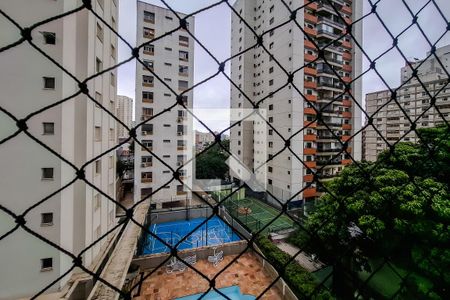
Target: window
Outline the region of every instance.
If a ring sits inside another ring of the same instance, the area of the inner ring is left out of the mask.
[[[153,39],[155,35],[155,30],[150,28],[144,27],[143,34],[143,36],[144,38]]]
[[[44,42],[45,44],[54,45],[56,42],[56,38],[55,33],[51,32],[41,32],[42,36],[43,34]]]
[[[102,71],[103,66],[102,65],[102,61],[98,58],[96,58],[96,71],[97,73]]]
[[[145,45],[143,48],[144,54],[150,55],[154,55],[154,45],[150,45],[152,44],[149,45]]]
[[[274,17],[272,17],[269,22],[269,23],[271,26],[274,22]]]
[[[189,53],[186,51],[179,51],[179,59],[183,61],[189,61]]]
[[[43,134],[46,135],[54,135],[54,123],[50,122],[44,122],[43,125]]]
[[[169,20],[173,20],[173,18],[169,16],[165,16],[165,19]]]
[[[182,46],[189,47],[189,38],[185,36],[179,36],[179,45]]]
[[[50,89],[54,90],[55,88],[55,78],[53,77],[43,77],[44,83],[44,89]]]
[[[116,57],[116,51],[115,46],[111,44],[111,56],[114,60]]]
[[[272,67],[269,69],[269,73],[273,73],[274,69],[274,67]]]
[[[97,38],[102,42],[103,42],[104,34],[102,26],[97,22]]]
[[[186,81],[179,80],[178,89],[180,90],[184,90],[188,89],[188,82]]]
[[[101,197],[100,193],[96,193],[94,196],[93,202],[94,210],[96,210],[101,207]]]
[[[269,80],[269,86],[272,86],[274,84],[274,80],[272,79],[273,80]]]
[[[41,226],[52,226],[53,224],[53,213],[42,213],[41,216]]]
[[[145,60],[144,58],[143,63],[145,67],[144,68],[144,69],[148,69],[146,68],[153,70],[154,66],[154,62],[151,60]]]
[[[110,73],[110,84],[113,86],[117,85],[116,84],[115,74],[114,73]]]
[[[188,76],[188,66],[184,66],[180,65],[179,68],[179,75],[184,76]]]
[[[169,47],[165,47],[165,50],[171,52],[172,50],[173,49]]]
[[[152,103],[153,103],[153,92],[147,92],[146,91],[142,92],[142,94],[143,102]]]
[[[52,270],[53,264],[53,259],[51,258],[45,258],[41,259],[41,271],[48,271]]]
[[[101,172],[101,160],[97,160],[96,162],[95,160],[95,172],[96,174],[100,174]]]
[[[144,11],[144,21],[150,23],[154,24],[155,22],[155,14],[152,12]]]
[[[42,168],[42,179],[45,180],[53,180],[54,176],[54,169],[52,168]]]
[[[141,175],[141,182],[145,183],[152,182],[152,172],[142,172]]]
[[[94,131],[95,142],[96,141],[101,141],[102,139],[101,127],[99,126],[95,126]]]
[[[143,85],[148,86],[153,86],[154,84],[154,77],[152,76],[143,75],[142,77],[143,83]]]

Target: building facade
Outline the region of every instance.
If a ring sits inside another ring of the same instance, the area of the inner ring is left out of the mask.
[[[117,98],[116,116],[126,125],[130,128],[132,127],[133,105],[133,99],[129,97],[120,95],[118,95]],[[119,124],[117,130],[117,137],[120,138],[128,138],[129,136],[128,132],[125,127],[124,127]]]
[[[20,134],[0,146],[2,157],[0,164],[2,194],[0,204],[18,215],[24,214],[27,228],[76,255],[92,244],[115,225],[115,205],[83,181],[78,180],[68,185],[76,176],[74,169],[21,132]],[[85,95],[81,94],[63,103],[35,115],[27,120],[28,132],[75,165],[79,167],[114,146],[116,142],[116,125],[114,119],[105,112]],[[83,10],[69,16],[43,24],[32,31],[33,43],[64,67],[81,81],[117,63],[117,36],[89,11]],[[0,106],[20,119],[36,111],[74,94],[79,90],[78,84],[53,63],[25,42],[0,54],[1,84]],[[73,265],[72,258],[20,228],[0,241],[0,299],[12,299],[32,296],[67,272]],[[33,24],[82,5],[81,0],[52,1],[41,0],[31,1],[2,1],[0,8],[22,26]],[[84,167],[86,180],[111,197],[115,196],[115,155],[112,151]],[[116,71],[114,70],[87,81],[88,94],[114,113],[116,97]],[[118,28],[118,1],[92,1],[93,8],[111,27]],[[107,239],[103,239],[82,254],[84,266],[90,267],[97,262],[107,244]],[[2,43],[10,43],[20,39],[20,32],[4,17],[0,21]],[[0,129],[2,138],[16,131],[15,123],[6,114],[0,114]],[[0,230],[5,233],[16,225],[14,219],[0,211]],[[59,291],[72,274],[81,271],[76,268],[50,287],[46,292]],[[48,196],[47,201],[39,202]]]
[[[209,132],[203,132],[196,130],[195,133],[195,140],[196,152],[202,151],[205,147],[207,145],[215,141],[215,136],[213,135]],[[217,130],[214,134],[218,134]]]
[[[417,78],[412,78],[412,69],[407,65],[401,69],[401,79],[402,85],[397,91],[397,99],[400,106],[392,99],[392,95],[389,90],[377,91],[366,95],[366,110],[368,115],[372,117],[374,127],[368,126],[365,130],[365,154],[364,158],[369,161],[375,161],[379,153],[385,150],[389,144],[393,144],[400,140],[407,142],[418,142],[417,135],[411,129],[411,122],[415,122],[417,128],[432,127],[444,124],[444,119],[448,121],[450,112],[450,88],[446,86],[448,82],[448,72],[450,72],[450,45],[436,49],[436,54],[439,60],[432,56],[425,60],[418,60],[410,63],[414,68],[418,68],[418,76],[427,89],[425,90]],[[436,97],[435,107],[431,107],[430,98]],[[401,108],[406,112],[407,117]]]
[[[266,131],[256,130],[256,125],[251,122],[242,122],[231,129],[231,150],[249,170],[257,168],[265,161],[256,158],[264,146],[267,150],[267,159],[271,159],[266,166],[267,178],[266,189],[280,200],[285,201],[295,196],[294,201],[307,201],[315,199],[319,191],[313,181],[313,172],[318,172],[323,181],[341,172],[343,167],[351,162],[348,156],[342,153],[342,146],[339,139],[343,142],[348,141],[348,150],[354,159],[361,160],[361,137],[357,135],[350,140],[351,136],[361,128],[361,112],[355,102],[361,103],[361,80],[352,82],[361,72],[362,57],[360,51],[353,44],[349,35],[345,35],[346,29],[345,23],[360,18],[362,11],[362,2],[345,0],[332,1],[335,9],[326,1],[314,2],[297,11],[296,18],[310,38],[308,38],[294,22],[290,22],[274,30],[270,30],[290,19],[291,15],[282,2],[277,1],[249,0],[237,0],[234,7],[258,35],[269,32],[263,35],[263,44],[274,57],[270,56],[262,47],[257,47],[238,56],[232,60],[231,71],[231,78],[245,94],[235,87],[231,88],[231,109],[252,109],[252,105],[247,98],[254,102],[264,99],[258,106],[266,111],[268,122],[285,138],[290,138],[290,149],[304,161],[305,166],[289,151],[278,152],[284,148],[285,143],[273,129],[268,127]],[[233,55],[252,47],[256,41],[254,33],[234,14],[232,18],[231,50]],[[353,34],[359,42],[363,39],[361,21],[353,25]],[[292,83],[284,87],[288,81],[288,77],[277,62],[288,72],[295,73]],[[303,1],[290,1],[289,6],[293,10],[303,6]],[[320,58],[317,46],[323,49],[324,56]],[[352,98],[346,89],[346,84],[350,84]],[[321,121],[317,122],[317,111],[321,111]],[[241,177],[236,172],[232,172],[234,178]],[[334,132],[329,131],[325,124]],[[305,187],[304,191],[298,194]]]
[[[180,23],[177,17],[170,11],[164,8],[138,1],[137,10],[137,45],[143,45],[140,56],[145,66],[137,61],[136,74],[136,94],[135,108],[136,120],[137,124],[143,123],[137,132],[137,137],[153,154],[143,147],[136,145],[135,150],[135,201],[139,201],[161,187],[165,187],[151,196],[151,207],[156,208],[183,206],[191,199],[191,192],[177,180],[168,183],[173,177],[172,173],[154,154],[171,167],[176,169],[185,164],[192,155],[193,147],[193,123],[192,118],[180,104],[152,120],[151,118],[177,102],[175,93],[182,95],[182,100],[186,107],[193,109],[193,92],[186,90],[193,85],[194,63],[194,42],[186,30],[181,29],[154,42],[153,39],[177,28]],[[190,164],[180,170],[182,180],[187,183],[192,182],[192,166]],[[194,33],[194,18],[190,17],[187,22],[189,32]],[[151,71],[158,75],[161,80],[156,77]],[[179,14],[182,19],[186,15]]]

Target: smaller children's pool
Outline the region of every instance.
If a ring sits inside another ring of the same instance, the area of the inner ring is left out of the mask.
[[[218,290],[225,295],[230,299],[235,300],[251,300],[256,299],[256,297],[251,295],[243,295],[240,290],[239,286],[230,286],[232,287],[222,288]],[[201,299],[210,300],[219,300],[226,299],[220,294],[213,290],[209,292]],[[200,298],[203,294],[204,293],[200,293],[198,294],[192,295],[175,299],[176,300],[196,300]]]

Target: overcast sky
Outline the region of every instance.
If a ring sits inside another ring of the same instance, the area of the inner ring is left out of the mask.
[[[195,15],[196,29],[195,35],[214,55],[220,62],[230,56],[230,33],[231,11],[225,3],[203,12]],[[224,76],[219,76],[194,89],[194,104],[195,112],[211,129],[221,130],[229,126],[228,113],[219,110],[209,111],[201,109],[229,109],[230,84]],[[373,13],[365,18],[363,24],[364,28],[363,47],[369,57],[374,59],[390,47],[392,40]],[[377,10],[380,16],[392,33],[396,35],[403,31],[412,22],[412,17],[401,0],[382,0],[378,5]],[[424,58],[430,47],[417,27],[413,26],[399,38],[399,46],[408,58]],[[445,33],[447,25],[432,3],[420,12],[418,22],[432,43]],[[119,32],[130,44],[134,45],[136,41],[136,0],[120,0]],[[392,50],[377,62],[377,68],[388,84],[394,87],[400,84],[400,69],[405,63],[398,51]],[[135,60],[120,67],[118,77],[118,93],[135,99]],[[213,62],[206,52],[196,45],[195,50],[195,69],[194,81],[198,82],[217,71],[217,64]],[[168,4],[177,11],[185,13],[190,13],[217,2],[213,0],[167,0]],[[363,94],[386,88],[375,73],[371,71],[363,77]],[[450,0],[435,0],[448,20],[450,20]],[[416,13],[429,0],[406,0],[412,11]],[[124,45],[119,43],[119,60],[124,60],[130,56],[130,51]],[[443,39],[439,42],[438,46],[450,44],[450,35],[448,31]],[[364,2],[364,14],[370,12],[370,6],[368,0],[353,0]],[[165,7],[160,0],[146,0],[146,2]],[[367,70],[368,64],[365,60],[363,68]]]

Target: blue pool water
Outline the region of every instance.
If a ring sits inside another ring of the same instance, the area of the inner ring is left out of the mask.
[[[213,217],[186,238],[176,249],[181,250],[221,244],[240,240],[239,236],[231,230],[231,228],[218,217]],[[169,222],[151,225],[149,230],[170,245],[174,246],[197,226],[207,218],[197,218],[197,219]],[[143,249],[143,254],[169,253],[170,249],[160,241],[152,236],[148,235]]]
[[[251,295],[243,295],[240,290],[239,286],[232,286],[225,288],[219,289],[220,292],[226,295],[229,299],[236,300],[251,300],[256,299],[256,297]],[[219,300],[226,299],[220,294],[215,291],[210,291],[201,299],[210,300]],[[175,299],[178,300],[196,300],[200,298],[203,294],[204,293],[200,293],[198,294]]]

